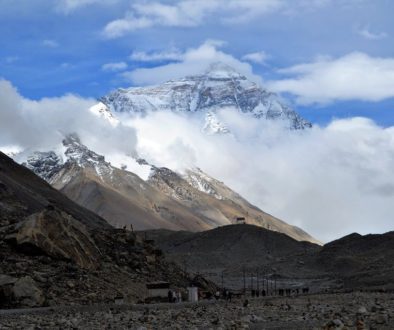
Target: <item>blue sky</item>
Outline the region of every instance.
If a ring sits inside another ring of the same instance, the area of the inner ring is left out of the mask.
[[[385,127],[394,125],[394,24],[392,17],[394,2],[389,0],[205,0],[160,1],[100,0],[0,0],[0,77],[11,82],[23,96],[32,99],[59,96],[70,93],[97,98],[118,87],[155,83],[189,73],[191,68],[201,68],[207,61],[227,60],[239,70],[252,75],[261,83],[284,95],[302,115],[313,122],[326,124],[333,118],[360,116],[368,117]]]

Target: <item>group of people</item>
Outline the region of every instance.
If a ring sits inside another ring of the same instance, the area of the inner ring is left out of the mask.
[[[182,302],[182,295],[180,291],[176,291],[170,290],[168,292],[168,302],[173,303],[178,303]]]
[[[230,301],[231,303],[232,296],[232,292],[228,290],[223,290],[222,294],[222,298],[226,300],[226,301]],[[215,295],[215,299],[218,300],[221,298],[220,292],[218,291],[216,291]]]
[[[260,291],[258,290],[256,290],[252,289],[251,292],[251,296],[254,297],[259,297],[260,295]],[[262,295],[263,297],[266,296],[266,291],[264,290],[261,291],[261,297]]]

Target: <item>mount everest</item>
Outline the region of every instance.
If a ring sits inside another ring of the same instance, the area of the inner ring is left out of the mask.
[[[289,129],[301,129],[310,128],[311,124],[282,102],[279,96],[259,86],[224,63],[213,63],[203,74],[186,77],[182,79],[169,81],[161,85],[148,87],[134,87],[126,89],[119,89],[102,98],[100,112],[105,113],[107,118],[112,118],[111,114],[123,113],[144,115],[153,111],[172,111],[178,113],[201,113],[205,115],[204,131],[208,133],[228,133],[225,123],[220,123],[217,117],[217,112],[222,109],[234,109],[241,113],[252,116],[258,119],[280,121]],[[103,108],[104,104],[108,109]]]

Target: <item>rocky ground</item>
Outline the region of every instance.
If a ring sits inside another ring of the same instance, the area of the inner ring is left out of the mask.
[[[0,311],[0,329],[136,329],[140,330],[149,329],[394,329],[394,294],[358,292],[358,293],[344,293],[317,295],[309,295],[294,297],[271,297],[250,299],[247,307],[243,306],[244,299],[238,299],[231,302],[201,302],[197,304],[174,304],[119,306],[110,306],[74,308],[59,308],[36,311]]]

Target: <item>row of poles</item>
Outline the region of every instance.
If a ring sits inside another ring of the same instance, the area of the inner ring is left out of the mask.
[[[274,278],[273,282],[271,279],[271,281],[266,277],[260,277],[260,274],[258,269],[257,268],[255,274],[251,273],[250,276],[250,289],[252,293],[254,289],[258,294],[259,296],[260,290],[265,293],[267,295],[276,295],[277,289],[277,285],[276,278]],[[243,267],[243,291],[246,296],[247,285],[246,274],[247,276],[245,267]]]
[[[277,282],[275,276],[273,280],[269,280],[266,276],[260,277],[261,274],[257,268],[255,273],[250,273],[249,279],[250,281],[250,285],[249,287],[252,293],[254,289],[254,291],[259,293],[258,295],[263,292],[267,295],[276,295],[277,291]],[[243,292],[245,296],[247,289],[247,274],[246,269],[247,268],[243,267]],[[225,288],[224,283],[224,271],[221,272],[221,287],[223,291]]]
[[[249,273],[250,287],[251,292],[254,290],[260,294],[264,291],[265,295],[277,295],[277,282],[275,276],[274,276],[273,280],[269,280],[264,274],[260,274],[259,270],[256,269],[255,273]],[[247,273],[245,265],[242,270],[243,276],[243,294],[246,295],[247,289]],[[221,272],[221,287],[223,291],[225,288],[224,283],[224,271]],[[187,274],[187,264],[186,260],[183,260],[183,271]],[[264,275],[261,278],[260,275]]]

